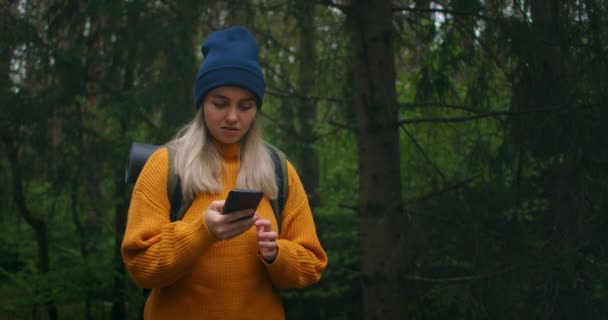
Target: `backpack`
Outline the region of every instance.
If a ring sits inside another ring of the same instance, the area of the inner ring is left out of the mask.
[[[166,147],[169,155],[169,164],[167,190],[170,203],[170,218],[172,222],[181,220],[183,216],[192,203],[192,199],[183,199],[183,195],[179,176],[175,172],[174,168],[175,148],[169,144],[162,146],[134,142],[131,147],[127,167],[125,173],[125,182],[130,185],[135,183],[145,163],[151,154],[159,148]],[[276,221],[280,232],[281,228],[281,216],[288,193],[288,185],[286,155],[278,149],[270,144],[264,143],[269,152],[274,165],[275,177],[278,188],[278,197],[271,200],[271,204]]]

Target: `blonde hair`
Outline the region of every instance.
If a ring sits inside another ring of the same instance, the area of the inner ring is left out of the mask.
[[[203,109],[201,105],[192,121],[179,131],[175,139],[168,144],[175,149],[174,170],[180,176],[182,192],[185,198],[193,199],[198,193],[203,192],[214,194],[222,191],[223,187],[222,183],[223,161],[212,142],[212,137],[205,126]],[[278,187],[275,179],[273,162],[262,138],[261,130],[256,117],[247,133],[241,141],[240,153],[239,157],[240,167],[235,187],[243,189],[255,189],[263,191],[268,198],[276,200],[278,193]]]

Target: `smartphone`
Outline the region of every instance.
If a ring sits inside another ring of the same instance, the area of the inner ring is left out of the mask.
[[[227,198],[222,210],[222,214],[227,214],[236,211],[248,209],[256,210],[263,196],[263,191],[253,190],[235,189],[230,191]]]

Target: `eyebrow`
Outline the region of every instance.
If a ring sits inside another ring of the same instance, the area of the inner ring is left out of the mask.
[[[230,100],[230,98],[226,96],[219,93],[215,93],[211,95],[211,98],[219,98],[223,99]],[[239,100],[239,102],[246,101],[256,101],[256,100],[253,96],[249,96],[249,97],[242,99]]]

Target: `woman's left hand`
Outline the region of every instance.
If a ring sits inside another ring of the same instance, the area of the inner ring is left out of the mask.
[[[270,220],[266,219],[260,219],[254,222],[257,230],[257,238],[259,251],[261,255],[268,263],[272,263],[275,259],[278,251],[277,240],[278,236],[277,232],[273,232],[271,226]]]

